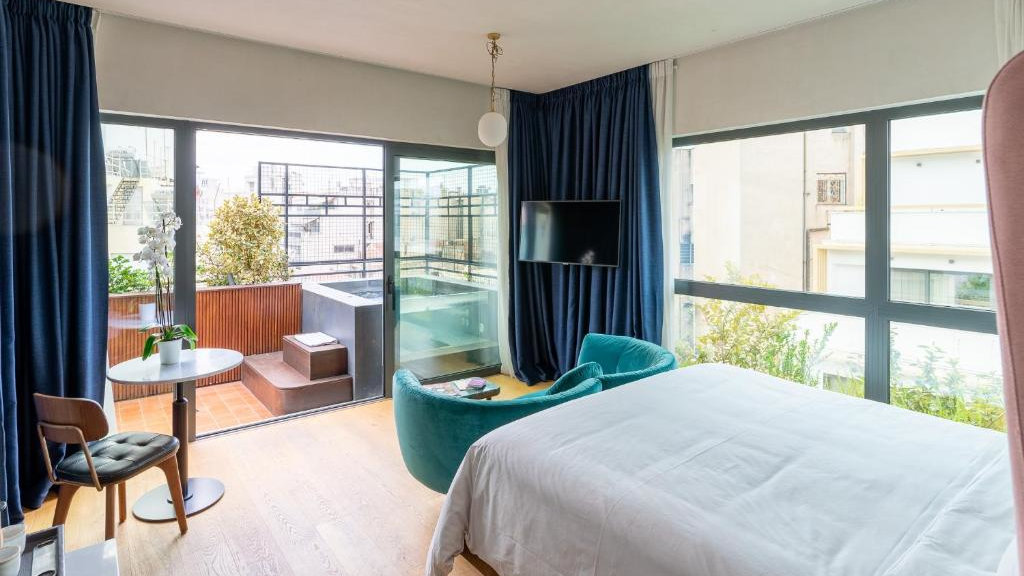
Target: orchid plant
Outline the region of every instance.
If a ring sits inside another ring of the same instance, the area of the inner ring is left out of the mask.
[[[159,222],[157,226],[143,226],[138,229],[138,239],[143,248],[132,257],[146,266],[152,276],[155,289],[156,322],[140,328],[140,332],[151,332],[145,342],[141,358],[148,359],[153,353],[157,343],[185,340],[191,348],[195,348],[198,337],[187,324],[173,324],[172,291],[173,274],[171,258],[175,245],[175,234],[181,227],[181,219],[172,210],[159,214]]]

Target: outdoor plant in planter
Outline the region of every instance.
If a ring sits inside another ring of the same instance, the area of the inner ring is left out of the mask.
[[[162,365],[179,363],[182,340],[188,342],[191,349],[195,348],[198,338],[193,330],[186,324],[173,324],[172,289],[172,281],[173,275],[170,256],[175,246],[175,233],[181,226],[181,219],[172,211],[161,213],[159,225],[153,227],[145,226],[138,229],[140,243],[144,248],[133,256],[135,260],[145,263],[152,275],[155,293],[156,322],[141,328],[139,332],[150,332],[145,342],[142,354],[144,360],[149,358],[154,352],[154,347],[158,348]]]

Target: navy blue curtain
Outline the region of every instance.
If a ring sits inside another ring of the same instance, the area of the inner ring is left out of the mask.
[[[647,66],[643,66],[541,95],[511,91],[508,152],[510,215],[510,345],[517,377],[530,383],[554,379],[574,366],[584,336],[591,331],[630,336],[660,343],[663,308],[662,288],[663,276],[658,156]],[[620,200],[623,217],[621,264],[615,269],[518,262],[520,202],[528,200]]]
[[[36,431],[33,392],[102,400],[105,375],[107,296],[105,174],[96,85],[90,8],[47,0],[0,0],[0,396],[2,400],[2,465],[4,481],[0,488],[0,497],[9,503],[10,522],[22,520],[22,506],[39,507],[49,488]]]

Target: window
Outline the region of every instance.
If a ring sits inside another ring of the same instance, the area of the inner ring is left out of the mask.
[[[863,296],[864,258],[864,125],[852,125],[841,130],[821,129],[707,143],[675,149],[677,183],[682,189],[686,209],[680,216],[681,241],[680,278],[811,292]]]
[[[949,306],[985,308],[994,308],[994,292],[991,273],[946,272],[930,270],[893,268],[891,275],[891,296],[892,300]]]
[[[109,283],[107,348],[109,364],[114,365],[140,355],[145,337],[138,329],[156,321],[153,280],[147,268],[132,258],[140,250],[138,229],[142,226],[156,225],[160,213],[175,208],[175,134],[173,129],[129,123],[105,122],[101,126],[104,148],[106,180],[108,261]],[[132,404],[137,398],[167,391],[167,386],[131,386],[114,383],[112,387],[113,398],[119,406]]]
[[[891,329],[890,395],[892,403],[902,407],[984,427],[1005,430],[1005,410],[1003,400],[999,343],[996,335],[893,322]]]
[[[196,134],[197,164],[197,243],[201,253],[211,226],[217,219],[217,210],[231,199],[241,197],[258,198],[276,205],[285,232],[281,245],[288,262],[289,277],[315,281],[381,277],[383,243],[364,232],[373,222],[382,220],[383,175],[382,146],[332,141],[307,137],[258,135],[216,130],[198,130]],[[200,273],[199,282],[214,281],[211,275]]]
[[[817,176],[817,202],[820,204],[846,204],[846,178],[847,174],[845,173],[819,173]]]
[[[893,300],[948,306],[958,306],[994,309],[991,291],[992,264],[981,146],[981,110],[898,119],[891,124],[890,178],[890,265],[895,287],[897,275],[917,270],[924,279],[923,290],[891,293]]]
[[[688,362],[725,363],[742,366],[818,388],[823,388],[860,397],[864,396],[864,322],[862,318],[771,307],[758,304],[676,295],[676,308],[682,328],[676,352]]]
[[[105,123],[102,127],[106,170],[109,248],[111,255],[129,255],[137,251],[137,228],[144,225],[153,225],[161,212],[172,209],[174,205],[174,130],[153,127]]]
[[[684,363],[715,361],[749,367],[812,386],[829,389],[987,428],[1004,429],[987,214],[981,159],[981,98],[968,98],[835,117],[675,139],[673,185],[677,196],[680,257],[676,284],[678,325],[677,353]]]

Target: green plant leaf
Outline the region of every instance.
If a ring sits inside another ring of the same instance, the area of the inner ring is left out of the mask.
[[[142,355],[142,359],[145,360],[149,358],[153,354],[157,336],[154,334],[150,334],[145,341]]]
[[[186,324],[182,324],[178,326],[178,327],[185,338],[189,339],[193,341],[197,341],[198,337],[191,327]]]
[[[116,294],[144,292],[152,289],[153,283],[148,270],[135,266],[124,255],[116,255],[108,260],[108,293]]]

